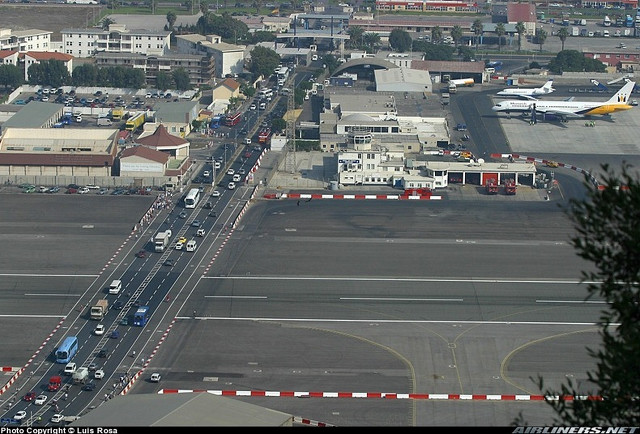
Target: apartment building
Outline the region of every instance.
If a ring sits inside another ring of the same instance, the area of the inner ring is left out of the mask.
[[[129,53],[156,56],[164,56],[171,48],[169,31],[156,31],[141,29],[127,29],[125,25],[111,24],[108,30],[95,28],[75,29],[63,29],[61,33],[64,52],[78,58],[91,57],[100,52],[113,53]]]
[[[16,31],[4,28],[0,28],[0,50],[14,50],[23,53],[27,51],[50,51],[51,43],[51,36],[52,32],[38,29],[32,29]]]

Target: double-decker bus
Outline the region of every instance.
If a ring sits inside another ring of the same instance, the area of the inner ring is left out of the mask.
[[[224,121],[226,126],[234,126],[238,124],[242,118],[242,113],[239,112],[232,115],[226,117]]]
[[[259,139],[259,143],[264,144],[266,144],[268,141],[271,135],[271,129],[269,128],[268,128],[261,130],[258,137]]]
[[[199,202],[201,193],[199,188],[194,188],[189,190],[189,191],[185,197],[184,201],[185,205],[185,208],[195,208]]]
[[[149,306],[140,306],[136,311],[134,315],[133,325],[136,326],[143,326],[147,324],[149,317]]]
[[[57,349],[55,353],[56,363],[68,363],[74,357],[77,352],[78,348],[78,340],[77,336],[68,336]]]

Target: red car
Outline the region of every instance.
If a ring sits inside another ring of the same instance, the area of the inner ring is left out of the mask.
[[[32,392],[29,392],[23,397],[24,401],[30,402],[34,400],[35,400],[36,396],[37,396],[35,392],[31,391]]]
[[[249,158],[251,157],[251,153],[252,152],[249,151],[245,152],[244,157],[248,159]]]
[[[134,255],[139,258],[144,258],[146,256],[146,252],[145,250],[141,250],[139,251]]]

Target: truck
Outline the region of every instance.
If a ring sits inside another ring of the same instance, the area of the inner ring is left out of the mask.
[[[457,85],[455,83],[451,82],[449,82],[448,89],[448,93],[452,94],[457,92]]]
[[[156,252],[164,252],[168,245],[171,237],[171,230],[162,231],[157,233],[154,238],[154,246]]]
[[[505,190],[505,194],[510,195],[515,195],[517,187],[516,186],[515,180],[511,179],[507,179],[504,184]]]
[[[111,109],[111,119],[114,121],[120,121],[123,117],[125,113],[124,112],[124,107],[119,106]]]
[[[498,188],[497,183],[493,180],[488,180],[486,183],[486,190],[487,194],[493,195],[498,193]]]
[[[47,388],[48,391],[53,392],[57,392],[60,388],[62,384],[62,377],[60,376],[51,376]]]
[[[87,367],[80,367],[74,372],[72,376],[72,380],[73,384],[85,384],[89,377],[89,371]]]
[[[102,117],[97,119],[97,125],[100,126],[110,126],[112,125],[112,121],[108,118]]]
[[[188,252],[192,252],[196,250],[197,244],[195,240],[189,240],[186,245],[186,251]]]
[[[572,27],[572,31],[571,35],[574,36],[579,36],[580,34],[580,28],[578,27]]]
[[[93,320],[102,320],[107,313],[108,309],[108,299],[101,299],[96,302],[96,304],[91,307],[90,312],[90,318]]]

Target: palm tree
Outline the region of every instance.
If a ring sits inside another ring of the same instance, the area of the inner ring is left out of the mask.
[[[483,25],[481,20],[480,19],[476,19],[472,24],[471,29],[475,35],[475,39],[476,51],[478,51],[479,38],[483,33]]]
[[[547,37],[547,32],[543,29],[539,29],[536,34],[537,38],[537,41],[540,46],[540,52],[542,52],[542,47]]]
[[[567,27],[562,26],[557,33],[557,35],[561,41],[562,45],[562,50],[560,51],[564,51],[565,42],[568,36],[569,36],[569,32],[567,28]]]
[[[112,19],[108,17],[106,17],[102,20],[101,25],[102,29],[104,30],[108,30],[110,25],[115,23],[116,22]]]
[[[443,35],[442,28],[441,30],[440,26],[437,25],[431,29],[431,42],[435,44],[441,42]]]
[[[515,28],[518,35],[518,52],[522,51],[521,50],[521,43],[522,35],[525,33],[526,29],[524,22],[520,21],[516,24]]]
[[[349,43],[351,48],[355,48],[362,45],[364,30],[362,27],[356,26],[350,26],[347,32],[350,36]]]
[[[199,8],[202,15],[206,15],[208,11],[209,6],[208,1],[204,0],[200,0],[200,3]]]
[[[505,28],[504,23],[498,23],[495,28],[495,32],[498,38],[499,53],[501,50],[501,45],[502,37],[506,32]]]
[[[169,26],[169,29],[172,29],[177,19],[177,16],[175,12],[173,11],[169,11],[166,16]]]
[[[363,35],[364,37],[364,42],[367,47],[372,51],[369,52],[375,53],[376,49],[379,44],[381,39],[379,34],[377,33],[372,32],[368,32]]]
[[[452,29],[450,33],[455,45],[455,47],[458,47],[458,45],[461,40],[463,35],[463,31],[460,25],[455,25]]]

